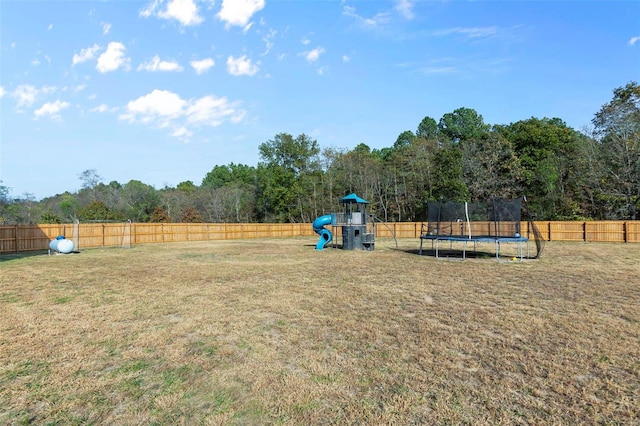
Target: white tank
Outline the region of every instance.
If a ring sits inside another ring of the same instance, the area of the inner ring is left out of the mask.
[[[71,253],[74,248],[74,244],[72,240],[64,239],[55,239],[50,242],[49,246],[50,250],[65,254]]]

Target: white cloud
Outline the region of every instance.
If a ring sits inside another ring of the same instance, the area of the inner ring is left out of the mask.
[[[493,36],[497,34],[498,30],[496,26],[491,26],[487,27],[455,27],[437,31],[432,34],[439,36],[445,36],[453,34],[460,34],[465,36],[469,38],[480,38]]]
[[[342,56],[342,62],[346,63],[349,62],[350,62],[351,58],[350,56],[345,54],[345,55]]]
[[[169,91],[154,89],[151,93],[129,102],[126,107],[127,113],[120,117],[131,122],[139,121],[147,123],[160,119],[164,120],[178,117],[183,114],[183,109],[186,103],[176,94]]]
[[[397,11],[405,18],[409,20],[413,19],[414,18],[413,11],[413,5],[412,1],[408,0],[398,0],[396,1],[395,10]]]
[[[270,51],[274,44],[272,40],[277,35],[277,31],[272,29],[261,39],[265,42],[265,50],[261,55],[261,56],[265,56],[269,54]]]
[[[159,71],[175,71],[179,72],[183,70],[183,67],[176,62],[172,61],[161,61],[158,55],[155,55],[152,60],[146,63],[140,64],[137,69],[139,71],[143,70],[152,72]]]
[[[53,26],[54,28],[53,24],[49,24],[47,28],[49,32],[50,31],[53,29]]]
[[[357,13],[355,8],[351,6],[343,6],[343,15],[352,18],[361,26],[368,28],[373,28],[378,27],[387,23],[390,21],[390,17],[389,13],[379,13],[370,18],[366,18],[361,16]]]
[[[317,47],[317,48],[311,50],[303,53],[304,56],[307,62],[310,63],[314,62],[318,60],[321,54],[325,52],[325,49],[321,47]]]
[[[154,0],[150,3],[144,8],[139,12],[139,16],[147,18],[155,14],[156,9],[157,9],[161,2],[158,0]]]
[[[104,113],[112,110],[106,104],[102,104],[98,106],[91,109],[89,110],[92,112]]]
[[[634,36],[628,41],[628,45],[632,46],[636,44],[639,40],[640,42],[640,36]]]
[[[34,111],[35,118],[46,116],[50,116],[53,118],[59,118],[59,112],[69,107],[71,105],[67,102],[63,101],[56,100],[58,101],[46,103],[40,108]]]
[[[229,56],[227,60],[227,69],[229,73],[235,76],[246,75],[251,76],[255,74],[260,68],[256,65],[251,63],[251,60],[246,57],[246,55],[241,56],[243,57],[236,58]]]
[[[225,22],[227,27],[234,26],[238,26],[243,27],[245,31],[252,25],[248,25],[249,21],[253,15],[264,8],[265,4],[265,0],[223,0],[221,9],[217,16],[220,20]]]
[[[100,49],[100,47],[98,44],[94,44],[92,47],[86,48],[81,50],[79,54],[73,54],[72,65],[77,65],[75,64],[82,63],[94,59],[95,56]]]
[[[165,19],[175,19],[185,26],[198,25],[204,20],[199,15],[197,6],[193,0],[171,0],[167,6],[166,10],[158,13],[158,17]]]
[[[140,16],[147,17],[155,15],[160,18],[169,20],[174,19],[180,22],[181,25],[188,26],[197,25],[205,20],[199,15],[198,7],[194,0],[170,0],[167,4],[165,10],[160,10],[165,2],[162,0],[155,0],[140,11]]]
[[[123,67],[128,70],[130,59],[125,56],[126,47],[121,42],[110,42],[107,47],[107,50],[99,56],[97,63],[96,68],[100,73],[104,73],[114,71],[121,67]]]
[[[189,138],[194,134],[186,128],[184,127],[180,127],[175,129],[174,130],[171,134],[171,136],[176,137],[180,139],[187,139]]]
[[[39,92],[38,89],[33,86],[29,85],[20,85],[13,91],[13,97],[16,98],[18,108],[31,106],[34,103]]]
[[[189,63],[191,67],[195,70],[196,74],[200,75],[206,72],[215,65],[215,61],[213,59],[209,58],[204,58],[206,59],[198,60],[194,60]]]
[[[207,125],[215,127],[221,125],[225,119],[241,118],[245,115],[243,111],[236,111],[235,106],[229,102],[226,98],[218,98],[209,95],[201,98],[193,102],[187,109],[185,113],[188,123],[194,123]]]
[[[188,139],[194,133],[190,126],[207,126],[216,127],[227,121],[237,123],[243,119],[246,112],[239,107],[238,103],[231,102],[225,98],[219,98],[212,95],[208,95],[198,99],[184,100],[178,95],[169,91],[156,89],[150,93],[128,103],[125,114],[120,115],[119,119],[134,123],[143,123],[152,125],[159,128],[166,128],[171,129],[170,135],[183,139]]]
[[[454,67],[450,67],[443,66],[445,67],[423,67],[418,70],[420,73],[428,75],[445,75],[457,73],[459,71]]]
[[[309,39],[305,37],[306,38],[301,39],[301,43],[304,45],[307,45],[311,43],[310,39]]]
[[[110,30],[112,25],[109,23],[103,22],[101,23],[102,29],[103,36],[108,34]]]
[[[0,86],[0,100],[3,96],[4,98],[5,92],[6,94],[4,87]]]

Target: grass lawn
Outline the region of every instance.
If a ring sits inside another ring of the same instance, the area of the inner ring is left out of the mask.
[[[400,240],[398,250],[391,240],[378,241],[375,251],[314,250],[316,238],[278,239],[179,243],[82,250],[80,254],[0,256],[0,424],[228,424],[247,425],[368,424],[640,424],[640,244],[578,243],[548,242],[541,259],[521,262],[497,261],[489,256],[458,261],[417,255],[418,239]]]

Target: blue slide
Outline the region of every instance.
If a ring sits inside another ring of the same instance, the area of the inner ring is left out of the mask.
[[[316,245],[316,250],[321,250],[328,244],[332,241],[333,237],[332,232],[323,227],[332,223],[332,215],[324,215],[318,217],[312,224],[314,232],[316,232],[320,237],[318,242]]]

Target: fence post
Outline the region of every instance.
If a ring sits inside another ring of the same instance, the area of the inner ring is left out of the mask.
[[[623,228],[624,238],[624,242],[627,243],[629,242],[629,229],[628,222],[624,221],[626,222],[623,222]]]
[[[19,248],[18,243],[19,245],[18,230],[18,226],[20,225],[15,225],[15,230],[14,234],[15,240],[15,245],[16,253],[19,253]]]

